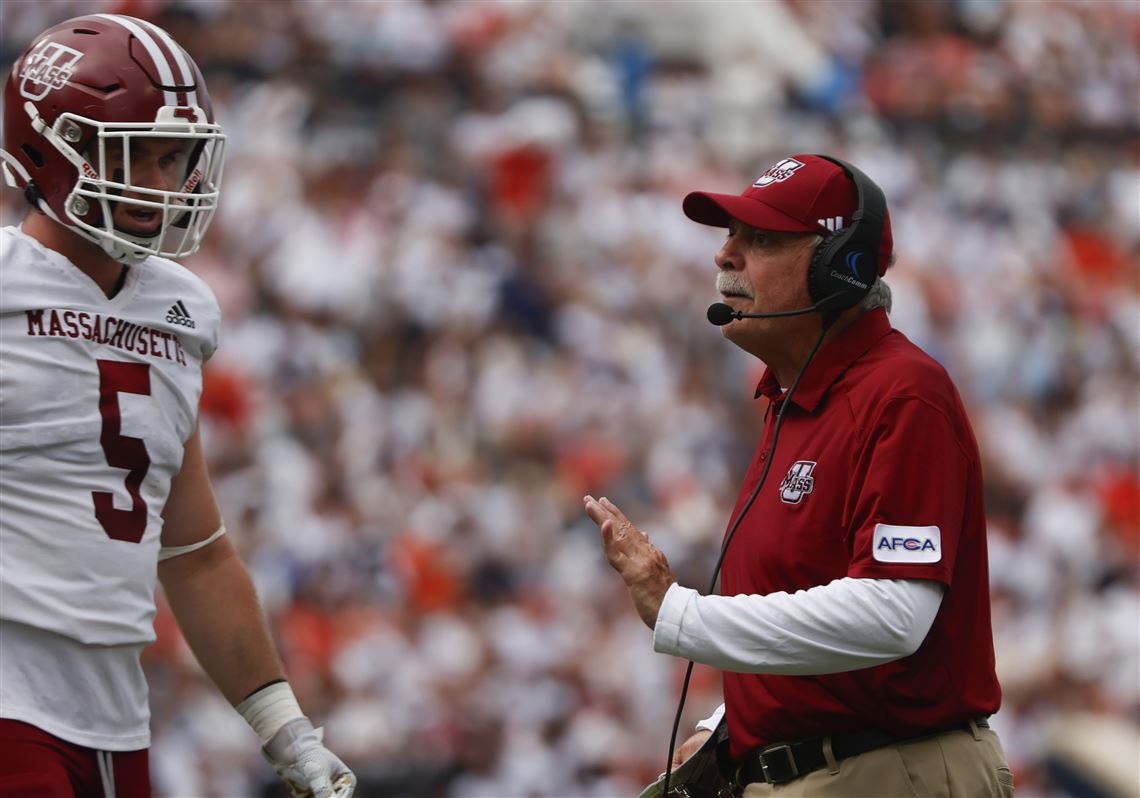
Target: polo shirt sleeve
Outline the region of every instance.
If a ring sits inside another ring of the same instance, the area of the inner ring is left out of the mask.
[[[947,412],[924,397],[896,397],[886,403],[868,431],[866,441],[856,456],[848,503],[851,558],[847,576],[862,578],[931,579],[950,586],[963,523],[973,461],[963,448],[963,440],[972,440],[972,433],[954,423]]]

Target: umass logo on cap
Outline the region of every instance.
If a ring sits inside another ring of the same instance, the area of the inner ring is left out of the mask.
[[[796,171],[804,166],[804,164],[792,158],[786,158],[771,167],[753,183],[753,187],[763,187],[775,182],[782,182],[790,178]]]

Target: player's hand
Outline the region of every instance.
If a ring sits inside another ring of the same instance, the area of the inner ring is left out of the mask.
[[[599,527],[603,548],[607,561],[621,575],[627,586],[640,617],[650,628],[654,628],[664,595],[675,580],[664,554],[649,541],[648,536],[633,525],[620,509],[606,498],[596,499],[588,495],[583,498],[586,513]]]
[[[676,750],[672,762],[672,766],[674,769],[678,767],[696,753],[713,732],[703,729],[698,731],[689,738],[680,746]]]
[[[308,718],[298,718],[285,724],[262,748],[262,752],[295,798],[351,798],[356,785],[356,777],[346,765],[322,744],[323,729],[314,729]]]

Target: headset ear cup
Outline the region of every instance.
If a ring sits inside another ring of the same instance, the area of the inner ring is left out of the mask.
[[[866,251],[864,247],[856,238],[854,227],[829,236],[816,249],[808,270],[809,293],[813,301],[824,311],[841,311],[857,305],[869,291],[877,276],[877,262],[875,253]],[[872,274],[864,275],[869,267]]]
[[[820,304],[836,293],[837,289],[829,275],[830,267],[836,245],[841,245],[843,236],[837,234],[833,234],[828,236],[817,246],[808,269],[808,282],[809,294],[814,304]],[[835,307],[836,299],[823,304],[820,309],[830,309]]]

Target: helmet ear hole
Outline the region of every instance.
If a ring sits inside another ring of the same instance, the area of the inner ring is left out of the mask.
[[[43,168],[45,164],[45,159],[40,151],[26,143],[21,145],[22,150],[37,168]]]

